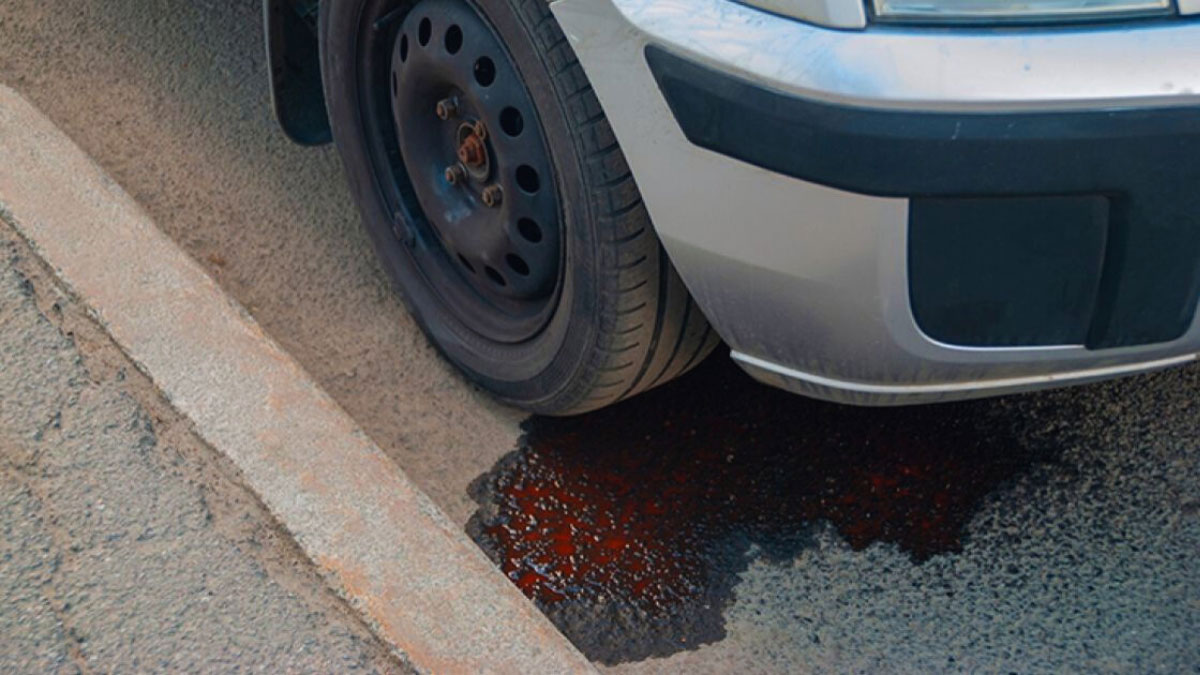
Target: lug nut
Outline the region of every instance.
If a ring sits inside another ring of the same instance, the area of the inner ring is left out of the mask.
[[[487,129],[483,121],[481,120],[475,122],[473,129],[476,136],[481,140],[486,140],[487,136]]]
[[[444,173],[445,179],[450,185],[456,185],[463,181],[466,177],[466,170],[461,164],[456,163],[446,168]]]
[[[436,106],[436,113],[439,118],[443,120],[448,120],[453,117],[457,116],[458,110],[458,103],[456,97],[449,97],[438,102]]]
[[[499,185],[494,184],[487,187],[483,190],[481,195],[483,203],[487,206],[493,208],[497,207],[502,203],[503,191]]]

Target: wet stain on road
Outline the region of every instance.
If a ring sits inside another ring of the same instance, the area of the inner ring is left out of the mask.
[[[480,505],[467,530],[500,567],[589,658],[608,664],[670,654],[724,638],[722,611],[732,601],[738,574],[746,568],[752,551],[771,560],[788,563],[810,542],[813,525],[830,522],[855,551],[885,541],[909,553],[914,563],[961,549],[965,527],[986,496],[1036,464],[1055,461],[1065,438],[1052,424],[1032,424],[996,401],[895,409],[862,409],[816,402],[755,384],[726,359],[714,358],[682,380],[608,409],[577,418],[530,418],[521,446],[473,483],[472,496]]]

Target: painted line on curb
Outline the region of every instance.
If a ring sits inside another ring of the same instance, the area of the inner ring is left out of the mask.
[[[0,84],[0,216],[12,224],[45,263],[210,446],[233,461],[249,487],[297,542],[335,589],[362,613],[383,641],[404,653],[416,667],[434,672],[591,673],[595,669],[420,490],[204,270],[157,229],[145,212],[56,126],[14,91]]]

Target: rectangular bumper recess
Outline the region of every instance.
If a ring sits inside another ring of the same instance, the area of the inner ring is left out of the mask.
[[[916,198],[910,204],[909,243],[908,247],[910,300],[915,322],[931,338],[947,344],[977,347],[1013,347],[1087,344],[1099,293],[1110,220],[1111,202],[1102,195],[1048,197]]]

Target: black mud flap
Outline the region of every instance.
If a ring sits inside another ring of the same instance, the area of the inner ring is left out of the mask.
[[[328,143],[333,139],[325,106],[320,69],[319,50],[316,29],[317,0],[264,0],[264,27],[273,109],[278,122],[287,136],[299,144],[313,146]]]

